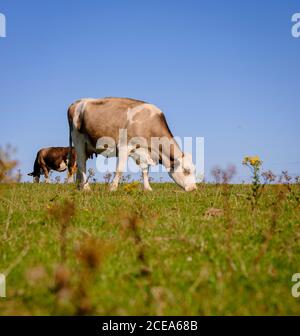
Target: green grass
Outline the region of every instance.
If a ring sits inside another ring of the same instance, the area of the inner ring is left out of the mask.
[[[106,185],[92,185],[92,193],[79,192],[71,185],[1,184],[0,189],[0,272],[7,272],[7,298],[0,300],[0,315],[20,314],[31,315],[85,314],[132,315],[294,315],[300,313],[300,300],[291,296],[292,274],[300,272],[300,214],[299,199],[300,187],[295,185],[290,193],[284,186],[266,186],[256,208],[252,210],[248,197],[251,192],[251,186],[233,185],[226,187],[214,185],[201,185],[195,193],[185,193],[173,184],[152,184],[154,192],[144,192],[135,186],[131,188],[121,186],[117,192],[109,193]],[[75,214],[68,220],[69,214],[64,205],[66,200],[75,205]],[[89,259],[98,255],[102,258],[93,265],[89,265]],[[57,267],[63,262],[66,275],[57,273]],[[66,246],[66,257],[60,255]],[[223,209],[216,213],[209,208]],[[89,251],[84,250],[85,242]],[[64,224],[65,234],[61,231]]]

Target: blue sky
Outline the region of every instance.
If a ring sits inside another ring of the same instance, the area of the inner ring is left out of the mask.
[[[245,155],[259,155],[264,162],[264,168],[279,172],[286,169],[293,174],[300,174],[300,146],[299,136],[300,114],[300,40],[291,36],[291,17],[296,12],[300,12],[300,0],[242,0],[194,0],[176,1],[170,0],[76,1],[0,0],[0,12],[5,14],[7,22],[7,38],[0,38],[0,110],[1,116],[0,145],[11,144],[17,148],[17,156],[23,174],[31,171],[36,152],[40,147],[68,145],[66,110],[69,104],[81,97],[123,96],[142,99],[155,104],[163,110],[174,134],[178,136],[201,136],[205,138],[205,169],[208,177],[213,166],[219,165],[223,167],[232,162],[238,169],[238,179],[243,180],[250,174],[240,163]]]

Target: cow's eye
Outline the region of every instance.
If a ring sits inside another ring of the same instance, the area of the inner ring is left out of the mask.
[[[190,175],[191,171],[190,169],[186,169],[186,167],[183,171],[184,175]]]

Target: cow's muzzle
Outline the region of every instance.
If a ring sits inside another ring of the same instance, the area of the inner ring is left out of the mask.
[[[186,192],[187,191],[188,192],[196,190],[197,188],[196,184],[191,184],[189,185],[184,188]]]

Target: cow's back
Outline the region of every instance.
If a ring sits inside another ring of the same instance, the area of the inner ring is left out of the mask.
[[[162,112],[156,107],[143,101],[129,98],[109,98],[97,99],[88,98],[79,100],[70,106],[68,113],[69,122],[73,124],[79,132],[87,135],[93,146],[95,146],[99,138],[106,137],[112,137],[117,143],[120,129],[126,129],[129,138],[142,136],[146,138],[157,136],[172,136]]]
[[[83,121],[81,126],[83,132],[87,131],[94,144],[100,137],[110,137],[114,139],[118,139],[119,133],[119,129],[124,129],[128,127],[127,117],[128,111],[140,105],[144,104],[144,102],[132,99],[124,98],[106,98],[102,99],[91,100],[87,102],[84,108]]]
[[[41,150],[40,155],[42,155],[43,159],[47,166],[51,169],[58,170],[60,167],[62,162],[66,162],[68,157],[69,149],[69,147],[48,147],[50,148],[45,148]],[[73,148],[71,149],[72,157],[72,161],[74,161],[75,157],[75,149]]]

